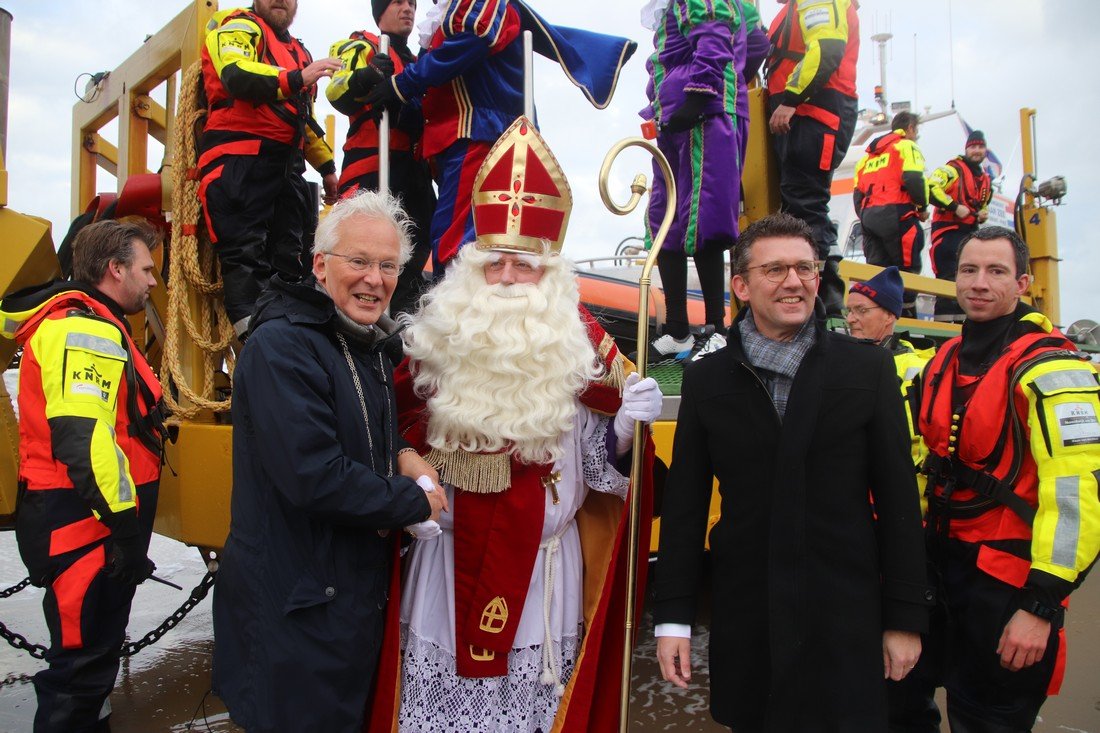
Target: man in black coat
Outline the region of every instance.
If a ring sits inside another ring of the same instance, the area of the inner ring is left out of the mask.
[[[389,531],[437,517],[447,503],[437,476],[397,434],[391,363],[386,353],[394,323],[384,315],[402,265],[410,257],[408,219],[392,196],[367,192],[337,204],[318,228],[313,257],[313,277],[291,285],[275,277],[251,321],[252,332],[235,371],[233,402],[233,470],[232,519],[214,595],[213,614],[215,637],[213,688],[225,702],[234,721],[251,731],[360,732],[380,648],[392,549]]]
[[[703,575],[703,552],[713,477],[718,477],[722,516],[710,534],[713,574],[710,650],[711,714],[738,733],[864,733],[887,729],[885,678],[902,679],[918,660],[931,592],[927,588],[920,511],[903,408],[892,358],[884,349],[824,329],[822,308],[817,298],[821,262],[815,260],[812,232],[803,221],[781,213],[756,222],[743,233],[734,251],[732,290],[748,306],[735,321],[727,347],[686,368],[655,574],[657,655],[665,679],[685,688],[691,677],[690,635]]]

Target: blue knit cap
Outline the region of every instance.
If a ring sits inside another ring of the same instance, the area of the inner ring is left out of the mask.
[[[898,318],[901,312],[904,290],[903,284],[898,268],[891,265],[867,281],[853,283],[849,292],[860,294],[868,298]]]

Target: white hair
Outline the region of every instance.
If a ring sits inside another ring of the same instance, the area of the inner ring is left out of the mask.
[[[402,207],[400,200],[388,193],[367,190],[363,190],[352,196],[338,201],[321,220],[315,233],[312,254],[333,252],[339,243],[338,229],[341,222],[356,216],[387,222],[393,226],[398,235],[400,247],[399,265],[404,265],[411,257],[413,252],[410,232],[413,225],[409,217]]]
[[[421,298],[420,309],[405,333],[406,352],[412,361],[415,390],[428,404],[427,441],[432,447],[445,451],[496,452],[507,450],[526,463],[551,463],[563,455],[562,436],[571,430],[578,407],[578,395],[603,372],[578,311],[579,294],[571,262],[546,252],[538,259],[544,273],[538,283],[488,285],[483,270],[494,254],[469,245],[461,249],[444,279]]]

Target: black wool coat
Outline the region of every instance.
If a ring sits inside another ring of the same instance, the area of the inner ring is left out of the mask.
[[[367,347],[347,339],[370,418],[370,440],[352,373],[336,337],[335,310],[331,300],[311,284],[287,285],[275,277],[253,320],[253,330],[235,371],[233,402],[233,482],[231,526],[214,591],[213,614],[215,640],[212,686],[226,704],[234,721],[250,731],[359,732],[380,648],[392,544],[377,531],[399,528],[426,519],[431,511],[423,490],[407,477],[386,477],[387,454],[398,449],[390,362],[379,346]]]
[[[873,733],[886,730],[886,693],[881,643],[883,629],[926,631],[928,594],[920,511],[899,384],[891,355],[879,346],[825,330],[818,322],[817,339],[796,374],[782,424],[763,383],[745,357],[736,323],[726,348],[686,368],[671,467],[667,480],[655,582],[655,623],[694,623],[698,597],[704,579],[703,550],[713,476],[718,478],[722,517],[710,533],[713,602],[710,647],[711,711],[714,719],[739,731],[779,733]]]

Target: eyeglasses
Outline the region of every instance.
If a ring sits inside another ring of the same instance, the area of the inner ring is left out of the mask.
[[[395,262],[387,260],[383,261],[371,260],[356,256],[350,256],[334,252],[326,252],[325,256],[335,256],[344,259],[352,269],[360,272],[364,272],[376,267],[382,277],[395,278],[402,272],[402,267]]]
[[[881,309],[881,306],[875,305],[870,306],[855,306],[844,309],[844,315],[853,315],[861,319],[867,315],[870,311]]]
[[[773,283],[781,283],[787,279],[789,271],[793,269],[797,277],[803,281],[812,281],[818,277],[823,266],[823,261],[802,261],[792,264],[785,264],[776,262],[747,267],[745,270],[760,269],[766,278]]]

